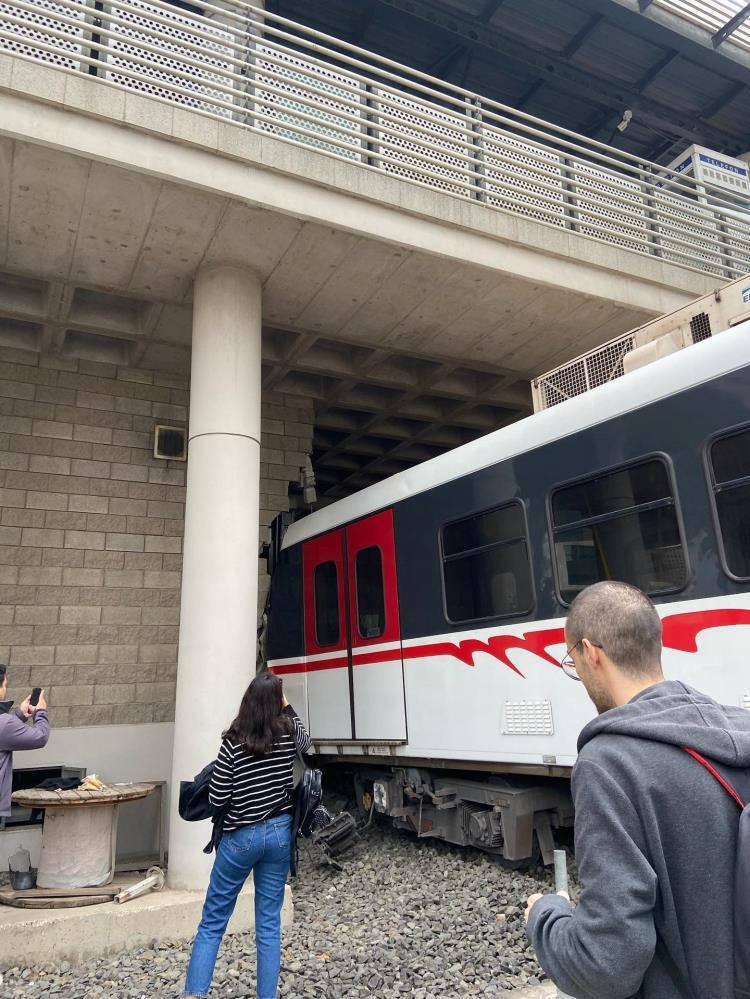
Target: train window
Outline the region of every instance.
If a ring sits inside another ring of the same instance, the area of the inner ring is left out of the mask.
[[[527,613],[533,608],[533,591],[529,561],[524,512],[521,503],[515,502],[446,525],[442,532],[443,573],[447,617],[451,622],[458,623]]]
[[[750,430],[744,430],[727,436],[715,441],[710,448],[710,461],[718,522],[726,567],[733,576],[739,578],[750,578]]]
[[[687,581],[687,568],[674,495],[666,463],[662,459],[654,458],[630,466],[602,473],[595,477],[560,488],[552,493],[551,508],[559,595],[564,603],[570,603],[581,589],[600,580],[615,579],[631,583],[652,595],[681,589]]]
[[[366,639],[378,638],[385,633],[385,600],[381,549],[375,545],[361,550],[357,553],[355,563],[358,626],[360,637]]]
[[[314,572],[314,593],[316,642],[321,648],[338,644],[340,634],[338,596],[338,574],[336,565],[332,560],[317,565]]]

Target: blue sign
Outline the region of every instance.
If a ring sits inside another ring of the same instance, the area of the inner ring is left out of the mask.
[[[719,168],[725,171],[734,173],[747,178],[747,169],[736,164],[731,163],[714,158],[701,153],[699,156],[700,161]],[[681,169],[681,166],[676,169]]]

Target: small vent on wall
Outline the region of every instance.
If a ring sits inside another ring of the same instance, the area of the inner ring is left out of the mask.
[[[697,343],[703,340],[710,338],[712,334],[710,319],[707,313],[703,312],[692,317],[690,321],[690,327],[693,343]]]
[[[546,700],[529,700],[505,701],[505,716],[503,730],[503,734],[510,735],[554,735],[554,729],[551,702]]]
[[[154,457],[164,459],[182,461],[186,460],[186,430],[182,428],[160,425],[156,425],[154,436]]]

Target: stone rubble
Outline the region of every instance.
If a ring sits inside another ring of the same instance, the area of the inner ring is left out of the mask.
[[[284,934],[280,996],[290,999],[358,999],[362,997],[432,999],[440,997],[495,996],[539,983],[544,978],[526,941],[523,918],[525,900],[532,892],[552,890],[552,873],[539,868],[531,872],[510,871],[486,855],[375,825],[364,833],[353,849],[342,859],[342,873],[302,853],[299,876],[294,883],[295,922]],[[38,999],[55,996],[65,999],[173,999],[180,995],[189,954],[189,943],[155,943],[151,946],[70,968],[68,962],[7,969],[0,981],[2,999]],[[225,939],[217,965],[212,996],[228,999],[254,998],[254,942],[251,935],[241,934]]]

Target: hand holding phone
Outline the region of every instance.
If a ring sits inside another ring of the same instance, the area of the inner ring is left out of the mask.
[[[32,707],[36,707],[38,705],[39,701],[42,691],[42,687],[35,687],[32,691],[29,702]]]

